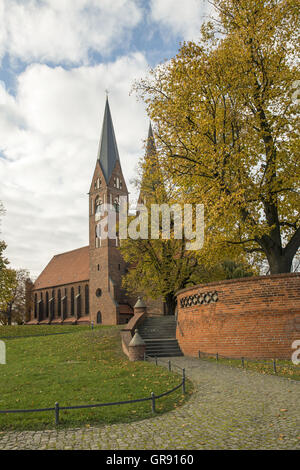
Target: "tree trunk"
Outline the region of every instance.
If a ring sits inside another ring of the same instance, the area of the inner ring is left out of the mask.
[[[281,254],[277,252],[279,250],[271,250],[267,253],[266,253],[270,269],[270,274],[276,274],[287,273],[291,272],[292,266],[293,256],[289,256],[286,254]]]
[[[7,325],[9,325],[10,326],[12,322],[12,308],[11,303],[8,307],[7,312]]]
[[[177,300],[175,296],[174,295],[170,293],[165,297],[166,307],[166,315],[174,315],[175,313],[176,304]]]

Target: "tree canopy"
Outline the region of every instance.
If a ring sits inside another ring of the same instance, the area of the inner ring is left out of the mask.
[[[289,272],[300,244],[299,212],[300,208],[299,193],[300,172],[299,167],[299,101],[297,95],[300,79],[297,61],[299,54],[299,9],[296,0],[213,0],[218,17],[202,27],[200,42],[185,42],[176,56],[168,62],[155,68],[146,79],[136,83],[135,88],[140,97],[145,101],[149,115],[154,125],[160,163],[162,170],[172,184],[177,188],[181,201],[205,204],[206,239],[210,244],[212,250],[222,247],[233,252],[240,248],[249,254],[267,259],[271,273]]]

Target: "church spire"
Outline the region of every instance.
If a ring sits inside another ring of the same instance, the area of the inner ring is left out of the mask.
[[[98,159],[107,184],[108,184],[115,166],[117,160],[119,162],[119,155],[112,120],[108,98],[107,95],[106,100],[103,122],[101,137],[97,157]]]
[[[146,158],[149,157],[150,157],[156,154],[156,148],[153,133],[151,121],[150,121],[148,134],[146,150]]]
[[[161,196],[165,197],[164,185],[160,168],[153,132],[151,122],[150,122],[149,126],[147,142],[146,143],[146,150],[144,160],[142,167],[142,175],[139,198],[138,199],[138,203],[153,202],[160,203]]]

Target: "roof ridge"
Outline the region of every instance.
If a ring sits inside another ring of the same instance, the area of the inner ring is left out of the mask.
[[[79,251],[80,249],[89,248],[89,245],[88,245],[75,249],[60,253],[59,253],[55,255],[53,255],[53,258],[59,256],[69,253],[76,251]]]

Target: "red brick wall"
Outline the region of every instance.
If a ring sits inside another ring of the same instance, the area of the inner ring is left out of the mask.
[[[201,285],[183,290],[178,293],[178,315],[177,338],[184,354],[193,356],[197,356],[199,351],[233,357],[266,358],[291,358],[293,351],[291,347],[293,341],[300,338],[300,273],[295,273],[230,280]],[[180,303],[191,295],[207,293],[217,293],[218,300],[206,304],[183,307]]]

